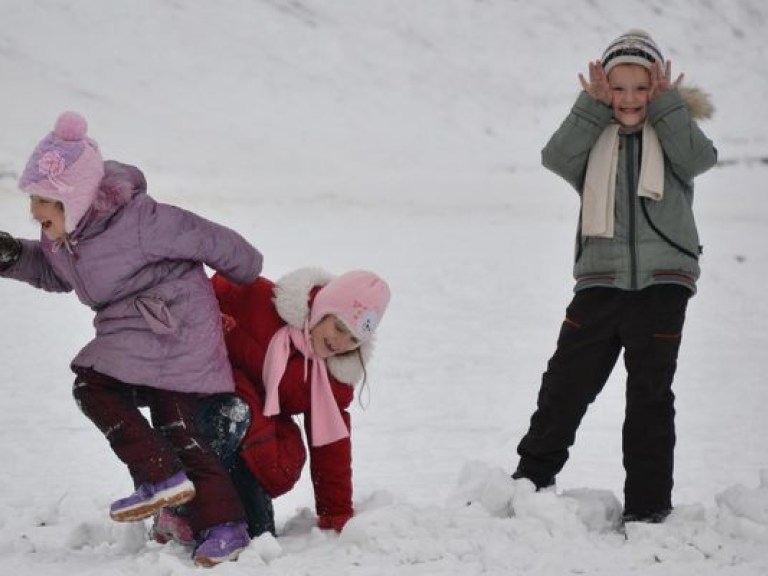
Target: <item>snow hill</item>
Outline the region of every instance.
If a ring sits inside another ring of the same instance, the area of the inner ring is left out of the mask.
[[[238,562],[215,568],[219,574],[490,575],[638,574],[759,576],[768,574],[768,391],[764,374],[768,227],[766,101],[768,94],[767,7],[762,0],[540,0],[131,0],[0,0],[0,229],[26,238],[38,235],[15,183],[28,155],[64,109],[83,112],[105,156],[136,164],[146,172],[152,195],[238,229],[266,254],[265,275],[275,278],[301,265],[320,265],[335,273],[360,266],[378,271],[393,285],[393,303],[381,327],[369,382],[353,415],[356,516],[339,536],[316,530],[309,479],[276,503],[279,537],[257,539]],[[697,181],[696,211],[705,248],[699,293],[691,302],[677,379],[678,439],[674,514],[664,525],[618,527],[622,490],[620,433],[623,404],[623,370],[621,364],[586,418],[556,492],[533,493],[525,483],[510,482],[517,442],[524,433],[571,288],[571,249],[578,203],[571,189],[540,167],[539,150],[568,110],[579,89],[577,77],[614,37],[632,27],[649,29],[678,73],[710,94],[717,112],[703,127],[719,148],[721,165]],[[108,505],[131,490],[128,474],[71,399],[68,361],[91,336],[90,314],[70,296],[42,294],[5,280],[0,283],[0,452],[0,549],[4,573],[32,575],[169,576],[196,572],[182,547],[147,542],[145,524],[119,525],[108,520]]]

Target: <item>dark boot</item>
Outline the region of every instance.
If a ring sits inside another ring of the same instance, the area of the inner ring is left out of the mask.
[[[535,477],[530,475],[518,468],[511,476],[513,480],[526,479],[533,483],[538,491],[544,490],[555,486],[555,477]]]

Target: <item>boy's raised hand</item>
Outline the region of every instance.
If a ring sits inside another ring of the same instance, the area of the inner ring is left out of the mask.
[[[684,78],[684,74],[680,74],[675,81],[672,81],[672,77],[671,60],[667,60],[663,70],[660,64],[656,61],[652,66],[650,72],[650,77],[651,85],[649,98],[652,100],[660,94],[667,91],[678,87]]]
[[[609,85],[607,76],[600,61],[589,62],[589,82],[584,78],[583,74],[579,73],[579,79],[584,90],[594,98],[608,106],[612,106],[612,92]]]

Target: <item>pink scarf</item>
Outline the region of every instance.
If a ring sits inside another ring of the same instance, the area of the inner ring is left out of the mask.
[[[293,326],[287,325],[279,329],[272,338],[268,346],[262,375],[266,392],[264,415],[271,416],[280,413],[278,388],[286,368],[292,344],[304,355],[304,376],[305,382],[307,377],[307,364],[311,358],[312,366],[310,383],[311,391],[311,446],[324,446],[350,435],[333,395],[324,359],[314,356],[307,328],[303,331]]]

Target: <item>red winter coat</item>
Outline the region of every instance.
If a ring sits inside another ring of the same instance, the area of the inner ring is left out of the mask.
[[[309,313],[311,301],[318,289],[333,278],[319,269],[301,269],[286,276],[275,284],[263,277],[250,284],[236,285],[217,274],[212,280],[223,313],[233,318],[237,325],[226,334],[226,344],[235,373],[236,393],[249,403],[252,414],[252,422],[241,446],[241,453],[250,470],[273,497],[289,491],[298,479],[307,456],[299,428],[291,417],[302,414],[306,436],[311,439],[310,400],[310,384],[305,379],[305,358],[299,351],[293,350],[279,386],[280,414],[272,417],[263,416],[264,388],[262,374],[266,351],[273,334],[287,323],[301,328]],[[321,527],[340,529],[353,514],[352,497],[351,441],[349,437],[317,448],[309,442],[310,469],[315,495],[316,512]],[[347,409],[354,397],[353,384],[361,379],[363,372],[358,353],[330,358],[327,362],[332,391],[346,424],[350,428],[350,416]],[[364,361],[370,356],[372,350],[367,344],[361,351]]]

